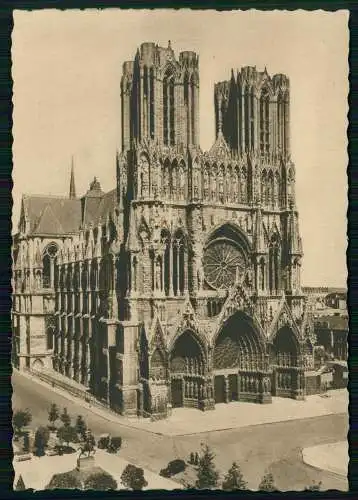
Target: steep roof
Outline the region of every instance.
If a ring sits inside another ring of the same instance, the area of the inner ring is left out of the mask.
[[[30,225],[30,233],[34,235],[52,235],[57,234],[62,235],[74,233],[79,230],[81,223],[81,207],[79,199],[71,199],[62,197],[48,196],[32,195],[23,197],[23,207],[25,211],[25,215]]]
[[[58,196],[24,195],[22,209],[24,213],[20,216],[26,218],[29,224],[29,233],[32,235],[57,235],[61,236],[78,232],[82,225],[92,223],[94,226],[98,224],[100,220],[104,221],[108,215],[114,212],[117,203],[116,188],[106,193],[98,190],[90,190],[81,198],[69,198]]]

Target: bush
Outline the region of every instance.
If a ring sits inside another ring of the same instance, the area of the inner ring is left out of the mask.
[[[60,456],[67,454],[71,454],[76,452],[75,448],[74,448],[70,446],[61,444],[58,444],[54,446],[54,451]]]
[[[49,437],[49,430],[45,427],[39,427],[36,432],[35,434],[34,443],[34,454],[39,457],[44,456],[45,454],[45,450],[48,443]]]
[[[60,474],[55,474],[52,478],[50,482],[45,489],[67,489],[71,488],[82,489],[82,485],[80,480],[77,474],[72,471]]]
[[[260,491],[264,491],[271,492],[276,490],[276,488],[274,484],[274,479],[272,474],[270,473],[266,473],[263,477],[260,483],[259,488]]]
[[[166,468],[161,470],[159,474],[163,477],[167,477],[168,478],[173,476],[184,471],[186,468],[186,464],[184,460],[178,459],[176,459],[170,462],[169,462]]]
[[[121,448],[122,444],[122,438],[119,436],[115,436],[110,439],[110,442],[108,446],[107,447],[107,451],[111,453],[115,453]]]
[[[94,473],[87,477],[84,484],[84,489],[90,489],[103,491],[108,490],[117,490],[118,486],[116,481],[111,475],[106,472],[97,472],[99,473]]]
[[[58,429],[57,433],[57,437],[62,445],[63,441],[69,445],[70,441],[74,443],[78,441],[77,433],[75,428],[70,426],[63,426]]]
[[[18,410],[13,413],[13,417],[12,421],[14,430],[14,436],[16,440],[23,432],[23,427],[24,427],[28,426],[31,422],[32,420],[32,416],[29,410],[25,409],[27,410]]]
[[[125,488],[135,490],[142,490],[148,484],[144,477],[144,473],[143,469],[137,467],[129,463],[124,470],[121,477],[121,481]]]
[[[98,448],[101,449],[108,449],[110,444],[110,437],[108,436],[103,436],[99,438],[98,443]]]

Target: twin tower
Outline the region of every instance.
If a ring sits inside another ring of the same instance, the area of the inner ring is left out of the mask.
[[[199,146],[199,57],[195,52],[187,51],[181,52],[177,60],[169,41],[168,47],[164,48],[152,43],[143,43],[137,52],[134,61],[124,62],[121,85],[122,107],[122,147],[124,152],[130,149],[134,141],[140,141],[145,138],[151,139],[165,146]],[[266,70],[258,72],[255,67],[244,67],[235,74],[233,70],[230,80],[217,83],[214,90],[216,136],[222,134],[230,149],[240,155],[245,152],[256,151],[264,155],[273,154],[290,155],[289,135],[289,79],[280,73],[270,78]]]

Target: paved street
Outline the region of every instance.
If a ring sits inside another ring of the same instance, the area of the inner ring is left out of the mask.
[[[66,406],[73,417],[79,414],[83,415],[92,431],[97,435],[106,432],[116,435],[121,435],[124,441],[121,455],[126,459],[155,472],[166,466],[169,460],[179,457],[186,458],[190,452],[198,450],[201,442],[208,442],[216,454],[216,462],[220,472],[225,472],[234,460],[238,461],[250,488],[256,489],[260,479],[266,469],[270,469],[274,475],[277,488],[284,490],[301,489],[315,482],[322,481],[323,489],[347,489],[347,482],[331,473],[317,470],[302,463],[301,450],[309,446],[345,440],[347,435],[348,424],[346,415],[331,415],[314,418],[263,425],[191,436],[166,437],[107,421],[79,404],[71,401],[47,388],[15,372],[13,378],[13,408],[29,408],[33,415],[33,428],[47,422],[47,410],[52,401],[61,407]]]

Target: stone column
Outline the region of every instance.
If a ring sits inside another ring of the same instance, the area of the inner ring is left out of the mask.
[[[173,296],[174,295],[173,284],[174,276],[173,269],[174,271],[173,264],[173,239],[171,239],[169,245],[169,296]]]
[[[177,268],[176,279],[176,287],[177,295],[178,297],[181,293],[180,288],[180,243],[178,239],[176,242],[177,253],[176,254],[176,261],[177,265],[176,270]]]
[[[186,246],[184,249],[184,294],[186,294],[188,290],[188,250]]]

